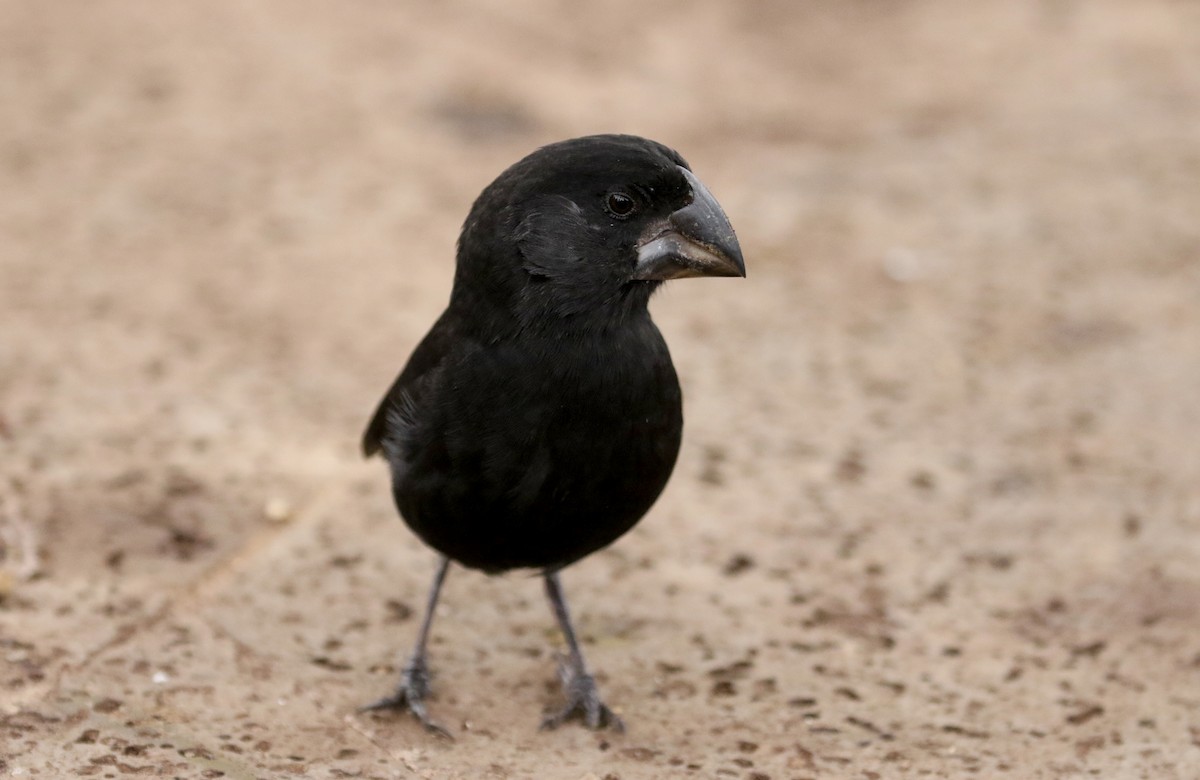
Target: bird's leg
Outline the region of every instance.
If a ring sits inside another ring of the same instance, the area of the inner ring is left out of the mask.
[[[372,711],[388,709],[409,709],[425,728],[446,737],[452,737],[448,731],[430,719],[423,701],[430,691],[430,677],[427,664],[426,649],[431,626],[440,591],[449,567],[449,559],[442,556],[430,590],[422,623],[414,650],[402,671],[400,682],[394,694],[364,707],[359,711]]]
[[[574,717],[579,717],[591,729],[610,727],[617,731],[624,731],[624,725],[620,718],[607,707],[600,698],[594,679],[588,671],[572,625],[559,578],[557,572],[548,572],[544,574],[546,592],[568,647],[568,657],[560,660],[560,675],[567,700],[566,706],[559,711],[546,717],[541,724],[541,729],[552,729]]]

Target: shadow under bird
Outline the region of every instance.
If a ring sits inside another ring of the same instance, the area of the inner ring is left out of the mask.
[[[628,135],[599,135],[563,141],[538,149],[503,172],[476,200],[461,231],[454,284],[448,307],[418,346],[380,404],[362,439],[365,456],[382,452],[390,466],[395,503],[409,528],[441,555],[417,641],[394,694],[363,709],[408,709],[429,729],[446,734],[429,716],[424,702],[430,690],[426,646],[438,596],[451,561],[492,574],[523,567],[538,570],[569,651],[559,668],[567,703],[541,723],[548,729],[578,716],[589,728],[623,728],[622,722],[601,699],[574,632],[558,574],[562,568],[612,543],[640,520],[663,490],[676,462],[682,431],[681,391],[668,349],[647,308],[651,295],[664,281],[692,276],[745,277],[744,262],[735,234],[722,208],[677,152],[656,142]]]

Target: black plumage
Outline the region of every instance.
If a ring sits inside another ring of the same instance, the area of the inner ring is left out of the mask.
[[[451,301],[381,402],[362,439],[366,456],[382,451],[390,465],[396,506],[412,531],[443,556],[418,642],[395,695],[371,707],[407,707],[432,729],[422,701],[429,690],[424,643],[449,560],[492,573],[523,567],[543,570],[548,593],[571,651],[563,671],[568,707],[543,722],[549,727],[577,714],[591,727],[621,723],[600,700],[572,632],[557,574],[561,568],[615,541],[642,517],[662,491],[675,464],[682,430],[681,392],[668,349],[646,308],[651,294],[664,280],[689,276],[745,276],[736,236],[719,205],[674,150],[635,136],[606,135],[575,139],[540,148],[502,173],[475,201],[461,232]]]

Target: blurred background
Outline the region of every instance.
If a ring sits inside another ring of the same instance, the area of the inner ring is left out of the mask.
[[[1200,764],[1200,218],[1200,5],[1182,0],[1038,0],[968,4],[937,0],[618,2],[158,2],[0,0],[0,771],[58,776],[137,772],[185,777],[727,777],[1194,776]],[[685,447],[671,487],[637,531],[564,575],[590,659],[631,733],[535,732],[540,712],[557,701],[552,623],[535,578],[451,575],[431,650],[438,694],[430,709],[460,737],[452,745],[423,734],[412,719],[355,716],[354,708],[391,689],[434,563],[394,515],[383,465],[359,460],[356,441],[374,405],[448,298],[457,232],[475,194],[506,166],[542,143],[594,132],[635,132],[677,147],[726,208],[745,250],[749,279],[673,283],[651,305],[675,355],[687,398]]]

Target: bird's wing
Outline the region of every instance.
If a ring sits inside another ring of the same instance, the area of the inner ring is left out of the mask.
[[[378,405],[364,433],[361,445],[364,456],[369,457],[380,451],[386,439],[404,435],[403,431],[413,425],[424,389],[431,385],[458,340],[454,318],[447,311],[435,324],[414,351],[406,365]]]

